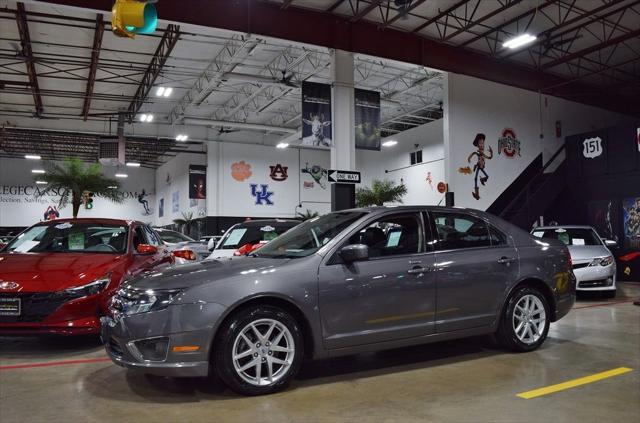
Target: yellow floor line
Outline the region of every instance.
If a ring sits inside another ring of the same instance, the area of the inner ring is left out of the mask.
[[[525,392],[517,394],[518,397],[525,399],[530,399],[573,388],[598,381],[608,378],[624,374],[633,371],[633,369],[624,367],[621,367],[599,373],[584,377],[553,385]]]

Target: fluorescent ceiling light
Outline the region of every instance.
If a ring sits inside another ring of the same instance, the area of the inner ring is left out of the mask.
[[[276,145],[276,148],[283,149],[287,148],[289,145],[290,144],[283,142],[281,142]]]
[[[117,178],[126,178],[129,176],[126,174],[120,173],[116,173],[115,176]]]
[[[503,47],[511,49],[515,49],[525,45],[529,44],[537,39],[537,37],[526,33],[512,38],[503,43]]]
[[[188,135],[184,134],[180,134],[175,137],[176,141],[186,141],[188,139]]]
[[[45,170],[39,169],[32,169],[31,172],[35,174],[44,174],[45,172]]]
[[[157,88],[156,92],[156,96],[163,96],[165,89],[166,88],[161,86]]]
[[[152,122],[154,118],[153,114],[142,114],[141,116],[140,114],[139,120],[142,122]]]
[[[39,155],[34,155],[28,154],[24,156],[26,158],[24,159],[36,160],[40,160],[41,158],[41,156]]]
[[[382,143],[382,146],[387,147],[391,147],[397,145],[398,142],[394,140],[389,140]]]
[[[157,88],[156,92],[156,96],[159,97],[170,97],[172,93],[173,89],[172,87],[167,87],[161,86]]]
[[[170,97],[172,93],[173,89],[172,87],[169,87],[165,88],[163,96],[166,97]]]
[[[127,161],[126,166],[131,167],[140,167],[141,165],[140,163],[134,162],[128,162]]]
[[[36,184],[44,185],[42,184],[47,184],[47,182],[46,181],[38,180],[37,179]]]
[[[106,188],[111,189],[116,189],[119,187],[115,186],[109,186]]]

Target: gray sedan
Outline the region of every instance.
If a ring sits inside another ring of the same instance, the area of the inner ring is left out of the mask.
[[[380,207],[336,212],[306,221],[245,258],[222,262],[214,260],[153,272],[125,284],[112,300],[109,316],[103,318],[102,335],[108,355],[118,365],[166,376],[206,376],[213,369],[232,390],[247,395],[271,393],[285,388],[297,372],[304,357],[319,358],[379,350],[477,335],[494,333],[506,348],[516,351],[530,351],[539,347],[547,336],[550,324],[567,314],[575,300],[575,280],[566,246],[557,240],[540,240],[500,219],[477,210],[431,207]]]

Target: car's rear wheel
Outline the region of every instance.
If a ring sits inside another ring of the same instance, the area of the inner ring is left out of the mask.
[[[543,343],[547,336],[550,323],[550,312],[548,302],[542,293],[533,287],[525,286],[516,290],[509,299],[502,315],[497,335],[499,342],[508,349],[519,352],[525,352],[535,350]]]
[[[248,395],[269,394],[286,388],[300,368],[303,356],[303,338],[298,323],[289,313],[277,307],[260,305],[240,310],[222,325],[215,347],[214,364],[218,374],[228,387],[239,394]]]

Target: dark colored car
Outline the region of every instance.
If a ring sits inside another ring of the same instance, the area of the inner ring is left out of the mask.
[[[37,224],[25,230],[0,251],[0,335],[58,334],[67,335],[96,334],[100,331],[100,316],[106,313],[109,299],[123,281],[134,277],[145,271],[162,268],[173,263],[173,258],[156,233],[148,226],[140,222],[108,219],[62,219]]]
[[[231,389],[242,394],[263,394],[283,389],[299,370],[303,357],[322,358],[493,333],[509,350],[530,351],[540,347],[547,335],[550,324],[566,315],[575,301],[575,280],[567,247],[557,240],[538,240],[526,232],[488,213],[466,209],[427,207],[382,207],[335,212],[304,222],[243,259],[227,261],[212,260],[162,271],[126,283],[113,299],[110,315],[103,319],[103,336],[108,354],[116,364],[166,376],[206,376],[212,368]]]

